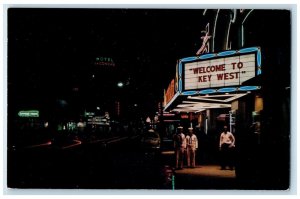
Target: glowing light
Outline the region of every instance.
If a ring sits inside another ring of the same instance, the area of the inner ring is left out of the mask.
[[[223,88],[218,90],[218,92],[223,92],[221,93],[225,92],[224,93],[236,91],[237,89],[234,87],[229,87],[227,88]]]
[[[209,24],[208,22],[205,28],[206,29],[200,32],[205,34],[204,35],[204,36],[201,37],[202,43],[201,47],[200,48],[196,53],[196,55],[199,55],[204,53],[208,53],[209,51],[209,40],[211,37],[210,33],[209,32]]]
[[[200,56],[200,59],[206,59],[211,58],[216,56],[216,54],[212,53],[210,54],[205,54]]]
[[[51,145],[52,143],[53,142],[49,141],[48,142],[40,144],[35,145],[31,145],[24,148],[34,148],[38,147],[47,146]]]
[[[217,24],[216,26],[217,23],[220,10],[219,8],[217,11],[217,12],[214,23],[213,37],[212,42],[212,52],[214,52],[214,46],[215,40],[216,30]]]
[[[258,51],[258,48],[256,47],[249,47],[251,48],[246,48],[239,50],[239,53],[245,53]]]
[[[252,8],[245,17],[243,21],[242,22],[243,25],[250,14],[253,10]],[[244,10],[243,9],[243,11],[244,11]]]
[[[219,57],[223,56],[227,56],[230,55],[235,54],[238,52],[234,50],[231,51],[224,51],[217,54],[217,56],[221,56]]]
[[[258,86],[242,86],[244,87],[240,87],[239,90],[242,91],[246,91],[257,90],[261,88]]]
[[[258,68],[257,75],[261,75],[262,72],[260,68],[259,70]]]
[[[194,95],[198,93],[197,91],[188,91],[181,93],[181,95]]]
[[[257,64],[260,68],[261,64],[261,52],[262,51],[258,50],[257,55]]]
[[[217,91],[214,89],[205,89],[207,90],[203,90],[198,93],[202,94],[207,94],[214,93]]]
[[[123,82],[118,82],[117,86],[121,88],[124,86]]]
[[[65,149],[70,148],[76,146],[81,145],[82,142],[79,140],[75,139],[72,141],[75,143],[67,146],[62,147],[62,149]]]
[[[39,111],[37,110],[25,110],[27,111],[21,110],[23,111],[19,111],[18,114],[19,117],[39,117]]]
[[[229,25],[227,31],[226,45],[226,49],[231,49],[231,43],[230,41],[230,46],[228,46],[229,40],[230,31],[231,27],[232,24],[235,23],[237,12],[234,8],[233,12],[233,16],[232,14],[231,17]]]
[[[181,59],[181,62],[193,61],[197,59],[197,57],[188,57]]]
[[[182,90],[182,79],[180,79],[179,82],[179,92],[183,91]]]
[[[180,62],[178,67],[179,67],[178,71],[179,73],[179,77],[181,77],[182,73],[182,62]]]

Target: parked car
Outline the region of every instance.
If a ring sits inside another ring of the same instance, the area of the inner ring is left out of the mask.
[[[149,130],[142,136],[141,140],[141,144],[142,148],[147,149],[160,149],[161,145],[161,139],[159,133],[155,132],[155,131],[151,129]]]

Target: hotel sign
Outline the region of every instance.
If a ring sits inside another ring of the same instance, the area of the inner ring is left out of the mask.
[[[98,66],[102,66],[115,67],[115,64],[112,58],[108,57],[96,57],[95,62],[94,60],[94,65]]]

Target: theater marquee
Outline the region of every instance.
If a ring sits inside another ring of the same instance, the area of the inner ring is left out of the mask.
[[[214,90],[222,88],[234,87],[234,89],[239,89],[242,83],[256,76],[257,75],[261,74],[261,58],[260,49],[256,47],[251,48],[247,48],[236,51],[234,50],[217,53],[205,54],[198,57],[190,57],[179,60],[179,83],[180,91],[184,93],[188,91],[196,91],[200,92],[202,88],[203,89],[210,89],[214,88]],[[191,95],[194,92],[190,92]]]
[[[237,56],[232,57],[215,59],[204,61],[198,61],[190,63],[185,63],[184,76],[184,90],[199,89],[203,88],[220,87],[239,85],[244,82],[254,77],[255,77],[255,54],[251,54],[247,55]]]
[[[210,97],[214,95],[224,97],[225,92],[229,98],[229,101],[245,95],[246,91],[258,90],[262,86],[258,85],[252,85],[254,81],[249,84],[249,80],[261,74],[262,73],[261,62],[261,51],[259,47],[251,47],[238,50],[230,50],[217,53],[201,54],[203,55],[184,58],[179,60],[176,72],[176,81],[178,85],[175,95],[166,103],[164,110],[168,110],[171,105],[178,99],[180,100],[185,99],[185,104],[178,105],[175,110],[181,110],[185,107],[184,111],[200,111],[199,107],[190,107],[194,102],[190,102],[183,96],[188,96],[188,98],[198,97],[206,101],[210,99],[203,99],[208,94],[212,94],[207,97]],[[225,104],[206,103],[205,105],[201,104],[203,111],[203,107],[217,108],[224,108]],[[197,106],[201,105],[197,102]]]

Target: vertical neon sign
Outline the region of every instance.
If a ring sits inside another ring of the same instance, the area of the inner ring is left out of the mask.
[[[197,52],[196,55],[199,56],[201,54],[208,53],[209,51],[209,40],[211,37],[209,31],[209,22],[206,26],[204,31],[201,31],[201,33],[204,33],[204,36],[201,37],[202,42],[202,46],[200,48]]]

